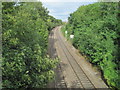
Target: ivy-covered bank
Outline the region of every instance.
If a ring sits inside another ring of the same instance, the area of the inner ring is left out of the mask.
[[[58,60],[52,60],[47,57],[48,36],[48,32],[54,27],[62,23],[61,20],[58,20],[47,14],[49,13],[46,8],[43,7],[41,2],[31,3],[30,2],[22,3],[17,4],[13,2],[3,2],[2,5],[2,49],[3,47],[2,56],[2,87],[5,88],[40,88],[45,86],[49,81],[53,79],[54,75],[54,73],[52,69],[56,66]]]
[[[64,26],[62,30],[65,32],[66,31],[68,31],[68,35],[66,35],[69,40],[69,35],[72,34],[74,35],[74,39],[72,41],[73,45],[83,54],[87,56],[89,61],[90,62],[94,65],[98,66],[101,70],[106,81],[109,86],[109,87],[114,88],[120,89],[120,22],[119,24],[120,17],[118,13],[120,13],[118,9],[118,3],[116,2],[112,3],[112,2],[107,3],[103,2],[99,3],[96,3],[84,6],[81,6],[78,10],[71,14],[68,20],[68,23]]]

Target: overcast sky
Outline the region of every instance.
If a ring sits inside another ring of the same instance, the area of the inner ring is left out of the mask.
[[[45,8],[46,7],[48,10],[50,15],[54,16],[55,18],[60,19],[64,21],[67,21],[67,17],[68,18],[70,13],[72,13],[78,9],[76,8],[78,8],[83,5],[86,5],[91,4],[97,1],[95,0],[90,0],[92,1],[88,0],[85,0],[88,2],[81,2],[84,0],[78,0],[80,1],[76,0],[51,0],[47,1],[43,0],[45,1],[41,0],[39,1],[43,1],[42,2]]]

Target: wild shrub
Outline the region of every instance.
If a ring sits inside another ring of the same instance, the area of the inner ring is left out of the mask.
[[[115,88],[119,88],[120,90],[120,68],[119,70],[120,64],[119,59],[120,59],[119,55],[120,51],[119,45],[120,46],[119,42],[120,38],[120,30],[118,20],[120,18],[118,15],[118,4],[117,2],[111,3],[113,2],[106,3],[100,2],[102,3],[96,3],[84,6],[81,6],[78,10],[71,14],[70,15],[68,22],[68,24],[64,27],[63,31],[67,30],[68,32],[68,37],[70,34],[74,34],[73,45],[77,48],[84,54],[89,58],[89,62],[90,62],[99,67],[100,67],[107,82],[110,87]]]
[[[57,25],[61,23],[61,21],[56,19],[53,17],[48,15],[48,11],[43,7],[41,2],[37,3],[27,3],[29,2],[24,3],[20,3],[20,5],[15,6],[16,4],[12,2],[6,2],[2,3],[2,26],[3,30],[2,39],[2,45],[3,49],[2,54],[2,78],[3,88],[41,88],[45,86],[48,82],[54,78],[54,76],[53,67],[54,69],[57,63],[57,60],[53,60],[48,58],[47,56],[48,36],[49,29],[51,29]]]

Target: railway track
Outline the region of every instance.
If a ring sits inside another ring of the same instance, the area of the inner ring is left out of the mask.
[[[50,35],[50,37],[51,39],[49,44],[51,44],[49,52],[51,52],[48,54],[52,57],[50,58],[54,58],[58,56],[60,60],[60,62],[58,66],[57,65],[57,69],[55,69],[56,74],[53,88],[80,88],[84,90],[89,89],[95,90],[97,89],[96,87],[107,88],[105,85],[106,84],[99,84],[101,85],[94,84],[99,81],[99,80],[94,83],[90,80],[92,80],[90,76],[85,73],[87,72],[84,72],[84,70],[78,61],[79,61],[77,57],[74,53],[71,48],[66,42],[62,36],[60,31],[60,27],[57,27],[53,29]]]
[[[55,32],[58,37],[59,44],[65,55],[68,61],[76,76],[78,81],[80,82],[78,82],[80,86],[80,88],[89,89],[95,89],[95,87],[84,72],[81,67],[77,62],[76,60],[69,50],[65,43],[62,39],[59,33],[61,33],[59,31],[55,31]]]

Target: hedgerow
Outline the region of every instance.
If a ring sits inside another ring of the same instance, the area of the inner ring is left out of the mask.
[[[2,87],[5,88],[40,88],[45,87],[48,82],[54,78],[54,74],[53,69],[56,65],[58,61],[59,60],[53,60],[48,58],[47,56],[48,36],[48,31],[57,25],[61,24],[61,21],[56,19],[48,14],[48,10],[43,7],[41,2],[31,3],[30,2],[22,3],[17,4],[13,2],[3,2],[2,5],[2,29],[3,27],[2,36],[2,49],[3,47],[2,56]]]
[[[118,20],[120,18],[118,15],[119,11],[118,10],[118,5],[117,1],[116,3],[109,2],[109,3],[102,2],[100,3],[96,3],[84,6],[81,6],[78,10],[71,14],[68,20],[68,22],[63,29],[64,33],[66,31],[68,31],[67,39],[68,37],[69,39],[69,35],[72,34],[74,35],[74,38],[72,42],[73,44],[81,53],[86,55],[91,63],[99,67],[103,73],[103,75],[109,86],[109,87],[114,88],[120,89],[120,61],[119,63],[120,57],[120,30]]]

